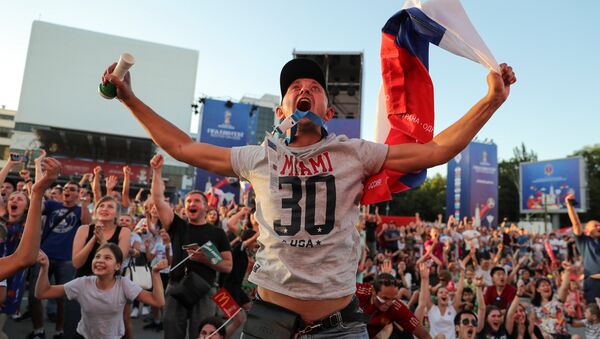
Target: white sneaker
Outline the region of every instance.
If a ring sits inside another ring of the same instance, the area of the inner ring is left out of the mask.
[[[135,307],[134,307],[131,312],[130,316],[132,317],[130,318],[137,318],[139,314],[139,308]]]
[[[143,306],[142,311],[142,316],[146,316],[146,315],[150,314],[150,308],[147,306]]]

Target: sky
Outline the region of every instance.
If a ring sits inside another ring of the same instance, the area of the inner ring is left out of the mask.
[[[36,20],[130,38],[197,50],[199,55],[195,95],[238,100],[245,95],[259,97],[266,93],[279,94],[279,70],[291,58],[293,51],[364,52],[363,103],[361,132],[363,139],[374,140],[374,116],[376,98],[381,81],[379,58],[381,28],[388,19],[401,8],[403,1],[365,0],[246,1],[140,0],[118,1],[109,0],[92,2],[68,0],[38,1],[16,1],[0,0],[0,12],[4,14],[0,24],[0,75],[0,105],[17,110],[32,22]],[[499,160],[511,158],[513,149],[523,143],[538,154],[539,161],[564,157],[585,146],[600,143],[599,85],[597,80],[600,75],[600,49],[597,44],[600,28],[595,24],[600,8],[600,2],[595,0],[568,2],[553,0],[463,0],[462,4],[475,27],[497,60],[512,65],[518,78],[509,98],[477,136],[479,140],[493,140],[498,146]],[[435,133],[440,132],[458,119],[487,92],[486,77],[488,72],[483,66],[432,46],[430,53],[430,72],[435,88]],[[438,166],[429,172],[445,174],[445,166]]]

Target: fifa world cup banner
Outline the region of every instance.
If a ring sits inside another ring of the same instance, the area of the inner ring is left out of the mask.
[[[585,212],[587,209],[587,198],[586,194],[587,186],[585,160],[581,157],[570,158],[536,162],[520,163],[520,207],[521,213],[566,213],[565,197],[569,194],[574,194],[576,202],[574,206],[578,212]]]
[[[200,142],[225,147],[243,146],[248,144],[248,136],[249,116],[251,109],[251,105],[243,103],[233,103],[230,101],[226,101],[210,99],[205,99],[198,131],[198,139]],[[224,200],[228,201],[239,195],[239,184],[236,178],[226,178],[201,169],[196,169],[195,189],[208,193],[214,186],[213,206],[216,201],[224,202]]]
[[[472,218],[476,226],[495,227],[498,223],[498,170],[497,145],[472,142],[460,153],[448,163],[446,209],[446,216],[454,215],[457,220],[464,217]]]

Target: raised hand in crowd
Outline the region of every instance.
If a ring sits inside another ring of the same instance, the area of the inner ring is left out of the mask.
[[[43,149],[39,149],[39,156],[34,159],[35,171],[35,177],[37,181],[42,175],[42,167],[41,169],[42,160],[45,158],[47,154],[45,150]]]
[[[103,170],[100,166],[96,166],[93,170],[93,179],[91,183],[92,190],[94,199],[94,204],[98,204],[96,203],[102,198],[101,179],[102,174]]]
[[[41,220],[42,198],[45,192],[57,178],[61,169],[61,164],[56,159],[48,157],[43,159],[41,166],[43,169],[42,174],[32,187],[30,202],[22,238],[17,248],[13,254],[6,257],[0,258],[0,281],[13,275],[19,270],[34,264],[36,260],[40,245],[41,235]]]
[[[130,204],[130,200],[129,193],[130,189],[131,173],[131,169],[129,166],[125,165],[122,169],[124,174],[123,185],[121,195],[121,204],[123,208],[129,208]]]
[[[110,195],[114,190],[118,183],[118,179],[115,175],[111,175],[106,178],[105,179],[106,191],[107,191],[106,195]]]

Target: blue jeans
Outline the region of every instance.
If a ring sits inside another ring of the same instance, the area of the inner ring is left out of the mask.
[[[369,338],[366,324],[361,322],[351,322],[347,323],[342,323],[336,327],[325,330],[320,331],[314,334],[309,333],[298,337],[298,339],[335,339],[333,338],[342,339],[367,339]]]
[[[335,327],[317,332],[305,334],[296,338],[297,339],[369,339],[369,337],[366,324],[361,322],[349,322],[347,323],[343,323]],[[241,339],[245,338],[243,332],[240,338]]]

